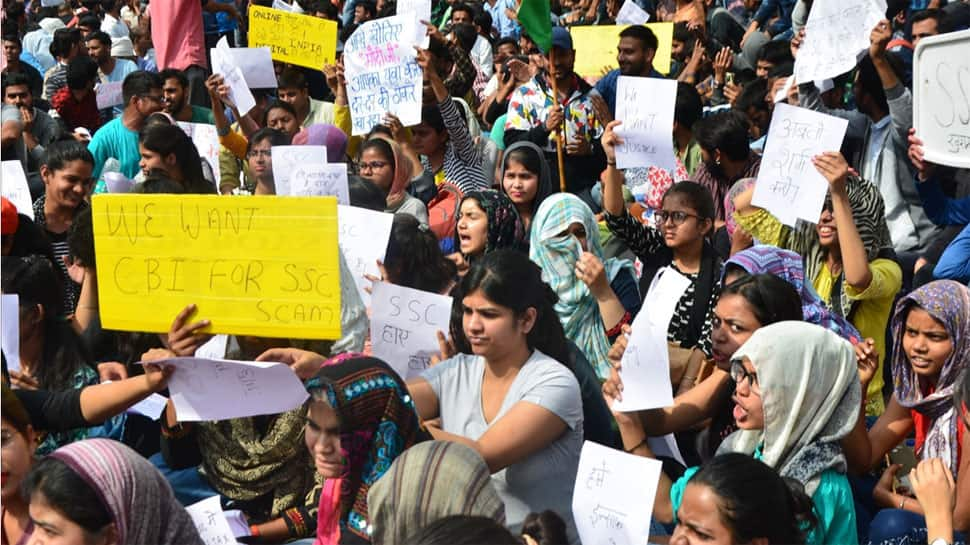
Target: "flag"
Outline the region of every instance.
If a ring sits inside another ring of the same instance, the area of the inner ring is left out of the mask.
[[[551,21],[550,0],[522,0],[517,12],[518,20],[524,31],[538,46],[543,53],[547,53],[551,50],[552,27]]]

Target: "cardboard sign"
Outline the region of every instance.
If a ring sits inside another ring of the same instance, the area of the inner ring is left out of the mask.
[[[970,54],[970,29],[921,39],[914,56],[914,126],[919,137],[923,140],[925,161],[966,169],[970,167]]]
[[[598,79],[602,74],[605,66],[611,69],[617,68],[617,47],[619,40],[619,33],[630,25],[599,26],[573,26],[570,31],[577,54],[575,61],[574,71],[582,77]],[[662,74],[670,73],[672,39],[674,22],[657,22],[643,25],[652,30],[658,39],[658,46],[653,63],[655,69]]]
[[[319,70],[326,64],[335,63],[337,36],[337,23],[315,17],[252,5],[249,9],[249,46],[254,47],[269,46],[272,59]]]

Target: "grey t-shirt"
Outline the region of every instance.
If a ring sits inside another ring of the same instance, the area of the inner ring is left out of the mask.
[[[386,208],[385,213],[404,214],[409,214],[415,217],[423,227],[429,227],[429,218],[426,205],[420,200],[406,193],[404,200],[395,208]]]
[[[571,512],[572,495],[583,438],[583,412],[579,385],[571,371],[560,363],[536,349],[511,385],[498,413],[491,423],[497,422],[519,402],[530,402],[551,411],[567,424],[565,432],[551,444],[527,458],[492,475],[492,482],[505,504],[507,525],[515,532],[519,531],[526,515],[548,509],[555,511],[566,521],[570,542],[578,542]],[[441,423],[443,431],[478,440],[490,426],[485,420],[482,410],[481,392],[485,361],[479,356],[460,354],[425,371],[422,376],[431,386],[439,400]]]

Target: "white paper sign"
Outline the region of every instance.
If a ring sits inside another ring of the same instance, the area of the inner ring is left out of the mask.
[[[219,495],[203,500],[185,508],[192,520],[203,542],[207,545],[232,545],[237,543],[236,537],[222,509]]]
[[[194,143],[199,153],[200,157],[206,160],[213,171],[214,179],[218,182],[220,179],[219,155],[221,147],[216,126],[204,123],[177,122],[178,124]]]
[[[253,89],[261,89],[266,88],[275,89],[277,85],[275,70],[272,62],[271,53],[269,47],[247,48],[230,48],[227,40],[224,36],[210,52],[212,59],[212,72],[218,74],[226,74],[234,67],[239,67],[242,71],[245,80],[248,86]]]
[[[122,86],[123,82],[119,81],[117,82],[103,82],[99,83],[96,92],[96,99],[98,110],[103,109],[124,104],[123,97]]]
[[[293,189],[290,181],[298,174],[303,177],[296,181],[305,185],[305,170],[312,167],[325,165],[327,161],[327,152],[325,146],[302,145],[291,145],[287,146],[272,146],[272,165],[274,181],[277,195],[293,195]]]
[[[777,103],[785,101],[788,97],[789,92],[795,84],[795,80],[794,75],[787,77],[784,85],[778,90],[773,98],[773,102],[777,104]]]
[[[914,57],[914,125],[918,137],[923,140],[925,161],[966,169],[970,167],[970,54],[970,29],[922,39],[918,45]]]
[[[401,0],[397,2],[396,15],[405,15],[420,23],[415,25],[415,35],[414,44],[422,48],[427,49],[429,45],[429,38],[426,27],[420,21],[431,21],[432,4],[431,0]]]
[[[677,89],[677,81],[657,78],[626,76],[619,76],[617,84],[616,99],[616,119],[624,122],[619,127],[624,144],[616,146],[616,162],[619,169],[654,166],[670,171],[676,170],[676,161],[673,147],[672,132],[674,111]]]
[[[869,38],[872,30],[885,16],[887,9],[886,0],[817,0],[812,5],[806,25],[805,39],[798,52],[794,68],[797,84],[836,77],[854,68],[861,53],[866,52],[870,44]]]
[[[15,294],[1,294],[0,299],[0,343],[0,348],[5,359],[8,371],[20,371],[19,336],[19,296]]]
[[[751,204],[768,210],[785,225],[793,226],[798,218],[817,224],[828,190],[828,182],[817,170],[811,161],[812,157],[826,151],[838,151],[841,147],[847,126],[847,120],[780,102],[775,108],[768,131],[766,144]]]
[[[421,119],[423,74],[416,60],[413,39],[417,22],[411,17],[404,14],[364,22],[345,43],[344,57],[349,105],[352,119],[352,132],[354,136],[366,134],[375,125],[382,123],[384,114],[390,112],[397,116],[404,126],[417,125]]]
[[[371,282],[363,276],[370,275],[380,278],[380,271],[377,265],[377,260],[384,261],[393,223],[393,214],[350,206],[338,205],[339,245],[347,265],[353,276],[357,289],[365,306],[371,307],[371,296],[365,289],[371,287]]]
[[[17,208],[17,212],[34,219],[33,204],[28,183],[20,160],[10,160],[8,161],[2,161],[2,179],[0,179],[0,194],[8,199]]]
[[[690,279],[667,266],[659,271],[653,281],[644,300],[643,307],[647,312],[639,312],[632,325],[628,344],[621,361],[620,377],[623,383],[623,400],[613,402],[613,410],[625,412],[667,407],[673,404],[667,336],[670,321],[676,309],[677,303],[690,285]]]
[[[214,336],[195,351],[194,357],[205,359],[221,359],[226,358],[228,346],[229,336],[225,334],[214,335]]]
[[[256,104],[255,99],[247,84],[239,67],[235,67],[223,75],[225,83],[229,87],[228,98],[232,105],[234,105],[241,116],[245,116]]]
[[[438,331],[448,335],[452,301],[451,297],[422,291],[382,282],[374,283],[372,298],[371,337],[373,355],[389,364],[405,380],[418,375],[429,367],[431,357],[440,351],[436,335]]]
[[[304,14],[305,12],[297,3],[291,4],[287,2],[280,0],[273,0],[272,8],[281,10],[293,13]]]
[[[347,165],[342,163],[325,164],[313,163],[294,165],[287,183],[288,191],[287,195],[294,196],[335,196],[339,204],[349,205],[349,191],[347,169]],[[278,195],[282,194],[277,190]]]
[[[650,15],[631,0],[625,0],[618,13],[615,21],[617,25],[640,25],[649,21]]]
[[[132,406],[128,410],[128,412],[142,415],[157,421],[164,412],[169,399],[155,392],[148,397]]]
[[[645,545],[648,540],[654,502],[662,467],[660,461],[630,454],[587,441],[582,448],[572,499],[572,512],[581,543],[589,544],[622,545]]]
[[[224,420],[228,419],[282,413],[298,407],[307,399],[308,395],[301,381],[286,364],[271,362],[256,362],[184,357],[158,361],[153,363],[177,367],[169,381],[169,390],[178,420],[183,422]]]

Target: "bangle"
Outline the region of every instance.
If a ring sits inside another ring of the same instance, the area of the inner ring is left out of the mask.
[[[255,537],[259,537],[260,535],[258,525],[254,524],[249,526],[249,528],[251,536]]]
[[[906,497],[905,497],[904,496],[900,503],[898,509],[903,510],[907,499]]]
[[[636,445],[629,449],[624,449],[626,453],[631,453],[631,455],[634,451],[642,446],[646,445],[648,441],[648,437],[646,437],[637,444]]]
[[[231,128],[227,126],[222,128],[217,128],[217,136],[222,137],[226,137],[231,132]]]
[[[616,166],[616,162],[615,160],[609,161],[611,160],[607,160],[606,163],[609,166]]]

